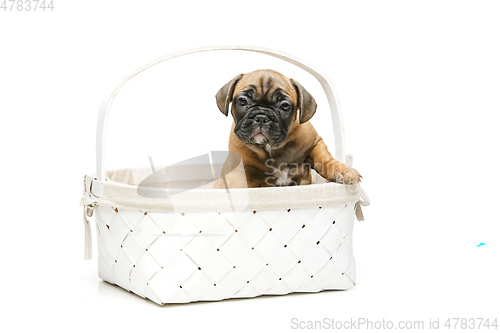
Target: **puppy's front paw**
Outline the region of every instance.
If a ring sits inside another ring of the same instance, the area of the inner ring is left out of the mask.
[[[343,163],[335,163],[329,173],[330,175],[329,180],[338,183],[350,185],[351,184],[355,184],[360,182],[362,177],[357,170]]]

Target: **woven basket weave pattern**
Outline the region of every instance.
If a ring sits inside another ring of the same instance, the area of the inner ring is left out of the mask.
[[[266,295],[279,295],[294,292],[314,292],[333,289],[338,290],[349,289],[355,285],[355,263],[352,251],[352,235],[355,203],[330,208],[322,207],[265,211],[183,213],[161,212],[148,212],[99,206],[96,210],[97,235],[99,252],[99,275],[102,279],[160,304],[186,302]]]

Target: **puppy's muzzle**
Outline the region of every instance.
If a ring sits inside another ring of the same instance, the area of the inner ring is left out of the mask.
[[[265,107],[257,106],[250,109],[243,120],[242,120],[236,125],[235,132],[240,139],[244,142],[263,145],[268,143],[272,145],[282,142],[286,136],[281,128],[279,116],[275,110]]]

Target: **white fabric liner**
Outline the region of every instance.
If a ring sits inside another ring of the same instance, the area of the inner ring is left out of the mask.
[[[221,189],[213,189],[216,179],[206,176],[207,172],[196,172],[201,170],[194,166],[188,167],[184,166],[177,174],[174,182],[169,182],[171,188],[165,188],[166,184],[155,183],[148,186],[137,186],[153,173],[150,168],[132,168],[107,171],[107,181],[98,181],[93,178],[92,185],[93,193],[102,193],[97,197],[93,196],[98,205],[104,205],[116,208],[123,208],[147,211],[189,212],[214,211],[223,212],[227,211],[262,210],[316,207],[330,207],[359,202],[361,191],[360,185],[346,185],[334,183],[329,183],[315,172],[313,172],[313,180],[315,184],[309,185],[258,188]],[[203,185],[195,187],[198,183]],[[164,173],[165,179],[169,179]]]

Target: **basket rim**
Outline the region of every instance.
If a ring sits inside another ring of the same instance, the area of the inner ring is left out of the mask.
[[[359,184],[349,185],[333,183],[313,184],[308,185],[255,188],[213,189],[209,188],[188,190],[175,193],[163,188],[150,188],[121,183],[112,180],[98,181],[94,177],[91,188],[92,193],[101,193],[97,197],[99,205],[145,211],[189,212],[266,210],[320,207],[331,207],[359,202],[361,194],[361,188]],[[160,192],[163,196],[157,197]]]

